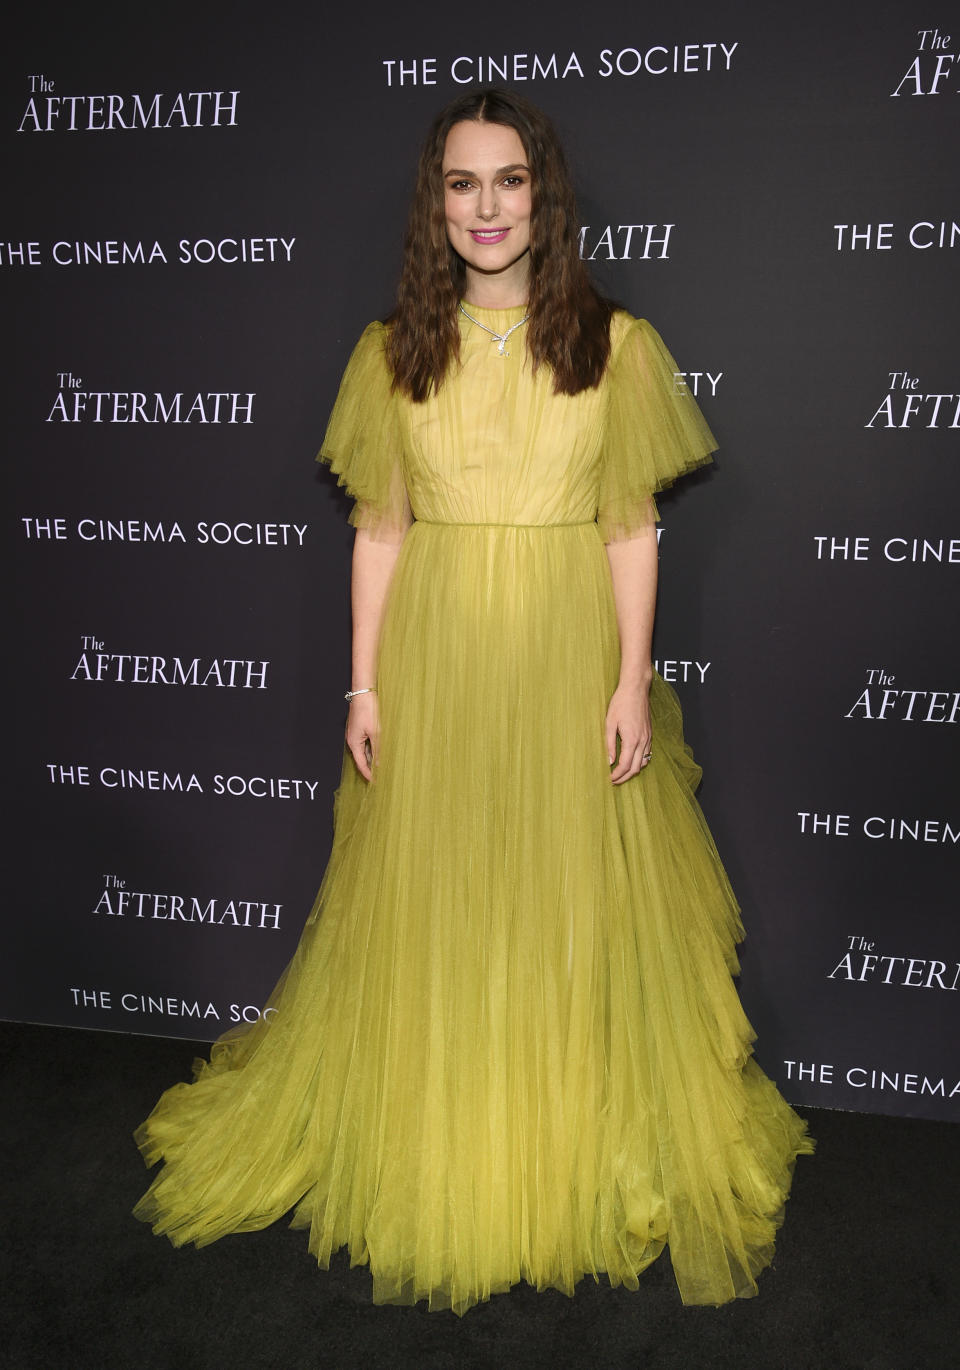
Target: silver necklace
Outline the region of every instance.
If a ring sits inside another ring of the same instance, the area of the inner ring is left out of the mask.
[[[460,302],[459,310],[467,319],[491,335],[492,339],[498,343],[498,355],[502,357],[509,357],[511,354],[505,350],[505,345],[511,334],[528,321],[530,315],[526,314],[522,319],[513,325],[503,334],[498,333],[468,313]]]

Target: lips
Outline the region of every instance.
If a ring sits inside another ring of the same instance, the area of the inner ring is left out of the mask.
[[[470,237],[477,243],[481,245],[490,245],[497,244],[503,241],[509,233],[509,229],[499,229],[495,230],[469,230]]]

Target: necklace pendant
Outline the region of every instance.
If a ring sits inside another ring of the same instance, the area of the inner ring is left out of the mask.
[[[510,327],[502,335],[497,333],[487,325],[473,317],[464,307],[461,301],[458,307],[461,314],[472,323],[490,335],[493,341],[498,344],[498,356],[503,357],[508,357],[512,354],[505,350],[507,341],[510,336],[527,322],[530,316],[528,314]]]

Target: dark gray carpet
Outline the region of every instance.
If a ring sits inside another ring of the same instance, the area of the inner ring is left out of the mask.
[[[18,1370],[365,1370],[392,1367],[444,1370],[618,1368],[648,1370],[952,1370],[959,1365],[958,1130],[950,1124],[817,1111],[808,1114],[819,1148],[817,1157],[800,1159],[774,1266],[761,1277],[760,1297],[720,1308],[682,1308],[666,1256],[644,1275],[637,1293],[584,1280],[573,1299],[521,1286],[458,1319],[449,1313],[371,1305],[369,1273],[340,1259],[330,1272],[320,1272],[306,1250],[306,1235],[279,1224],[262,1233],[229,1238],[201,1251],[175,1249],[128,1216],[148,1177],[129,1135],[168,1084],[188,1075],[195,1048],[185,1042],[0,1023],[0,1130],[7,1156],[0,1177],[4,1238],[0,1364]]]

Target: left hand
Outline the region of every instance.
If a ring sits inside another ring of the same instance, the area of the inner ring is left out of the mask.
[[[611,779],[614,784],[620,784],[636,775],[649,763],[652,738],[648,686],[625,686],[621,684],[615,690],[607,710],[605,732],[608,758],[612,767]],[[620,739],[620,755],[616,757],[616,743],[618,735]]]

